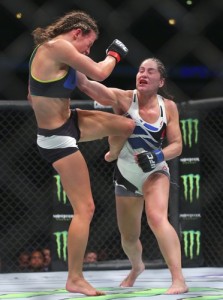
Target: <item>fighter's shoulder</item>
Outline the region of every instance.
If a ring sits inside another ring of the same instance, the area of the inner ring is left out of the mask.
[[[127,96],[132,99],[133,98],[134,90],[125,90]]]
[[[57,54],[60,53],[66,56],[67,54],[72,53],[77,53],[77,51],[75,47],[68,41],[64,39],[60,38],[60,39],[51,40],[43,44],[41,47],[44,47],[44,49],[49,51],[51,54],[53,53]]]
[[[165,108],[168,110],[177,110],[177,105],[173,100],[165,98],[162,98],[164,102]]]
[[[117,89],[118,88],[114,89],[116,97],[115,97],[117,101],[117,107],[121,108],[124,112],[127,111],[131,104],[133,95],[133,91],[131,90],[125,90]]]
[[[126,104],[130,104],[132,102],[133,92],[132,90],[122,90],[122,93],[120,93],[118,99],[119,97],[119,102],[125,103]]]
[[[177,119],[178,117],[179,119],[179,114],[178,110],[177,105],[173,100],[169,99],[164,99],[164,101],[166,113],[167,118],[168,122],[172,119],[173,120]]]
[[[109,90],[111,90],[115,93],[116,97],[119,101],[131,101],[133,95],[133,91],[131,90],[125,90],[117,88],[112,88]]]
[[[72,46],[72,44],[68,41],[62,38],[57,38],[59,39],[54,39],[50,40],[44,44],[47,47],[53,47],[68,46]]]

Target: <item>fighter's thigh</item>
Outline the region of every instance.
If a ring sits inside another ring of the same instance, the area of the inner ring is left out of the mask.
[[[85,161],[80,151],[78,151],[61,159],[55,162],[53,166],[60,176],[63,187],[73,207],[80,208],[88,203],[91,204],[92,200],[93,202],[92,196],[88,169]]]
[[[134,122],[131,120],[121,116],[106,112],[98,111],[90,111],[77,109],[78,117],[78,123],[81,135],[80,141],[86,141],[103,138],[103,137],[111,135],[125,135],[130,134],[134,127]]]
[[[168,208],[169,192],[170,183],[169,178],[168,176],[162,173],[157,172],[150,175],[144,183],[143,186],[143,193],[145,201],[145,208],[146,212],[151,211],[161,212],[165,212],[166,213]]]
[[[116,205],[117,219],[119,230],[124,234],[135,234],[139,235],[140,234],[141,222],[141,218],[144,205],[144,201],[142,197],[130,197],[116,196]]]

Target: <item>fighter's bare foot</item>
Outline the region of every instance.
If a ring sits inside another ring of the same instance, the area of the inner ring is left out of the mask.
[[[131,270],[127,277],[124,279],[120,285],[120,287],[132,287],[134,284],[137,278],[145,269],[145,265],[142,263],[137,270],[136,268]]]
[[[68,292],[75,293],[80,293],[89,296],[96,296],[105,295],[105,292],[104,292],[97,290],[93,287],[84,279],[78,279],[74,281],[68,279],[67,283],[66,284],[66,289]]]
[[[177,281],[179,282],[174,282],[170,287],[170,288],[164,293],[169,295],[174,294],[180,294],[187,293],[189,289],[188,288],[184,281],[183,282],[181,281]]]
[[[117,159],[118,157],[118,153],[113,153],[110,151],[109,151],[105,154],[104,158],[107,162],[111,162]]]

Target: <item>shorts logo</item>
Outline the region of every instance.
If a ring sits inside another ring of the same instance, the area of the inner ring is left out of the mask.
[[[64,191],[61,183],[60,176],[58,175],[54,175],[55,180],[56,182],[57,196],[58,202],[61,202],[61,200],[63,204],[66,204],[68,201],[65,191]]]
[[[200,120],[196,119],[188,118],[190,119],[186,119],[180,120],[182,132],[182,134],[184,146],[189,146],[189,148],[191,148],[193,144],[197,144],[198,142],[198,129],[199,121]]]
[[[194,255],[199,256],[200,252],[201,244],[200,240],[201,236],[201,232],[199,231],[190,230],[188,231],[182,231],[183,237],[184,252],[185,256],[190,258],[192,260],[194,257]]]
[[[67,240],[68,232],[66,231],[63,231],[59,232],[54,232],[53,235],[55,235],[56,244],[57,248],[57,252],[58,258],[64,260],[62,261],[67,261]]]
[[[162,169],[164,171],[168,171],[168,168],[165,166],[163,166]]]
[[[181,178],[183,182],[184,196],[184,198],[187,202],[188,198],[191,204],[192,203],[194,198],[199,199],[200,189],[200,175],[198,174],[184,174],[186,175],[181,175]]]

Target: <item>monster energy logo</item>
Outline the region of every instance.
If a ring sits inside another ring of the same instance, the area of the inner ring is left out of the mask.
[[[188,231],[183,231],[182,234],[183,234],[184,250],[185,256],[190,258],[192,260],[194,257],[194,251],[197,257],[200,253],[200,242],[201,232],[199,231],[190,230]]]
[[[59,259],[63,259],[63,261],[67,261],[67,239],[68,233],[67,231],[63,231],[61,232],[54,232],[53,234],[55,235],[57,248],[57,254]]]
[[[133,288],[129,289],[117,288],[107,288],[103,287],[98,289],[102,291],[106,291],[106,294],[99,297],[96,299],[104,300],[110,300],[114,299],[118,300],[123,299],[123,300],[134,299],[143,299],[147,298],[156,299],[160,298],[162,294],[166,291],[166,288],[161,287],[159,288]],[[78,295],[74,297],[70,296],[71,297],[67,296],[67,291],[64,289],[54,289],[50,288],[44,290],[38,291],[31,291],[27,289],[21,292],[10,292],[8,293],[5,291],[0,294],[0,299],[28,299],[33,298],[43,300],[48,298],[63,299],[84,300],[95,299],[97,298],[93,296],[93,298],[89,298],[89,296],[82,295]],[[223,300],[223,289],[218,284],[217,288],[215,284],[212,288],[206,287],[190,287],[190,295],[188,294],[183,295],[177,299],[186,300]],[[207,276],[203,275],[202,278],[204,277],[206,281],[211,279]]]
[[[65,204],[67,203],[67,197],[65,191],[63,190],[61,182],[60,177],[59,175],[54,175],[55,181],[56,179],[57,194],[57,198],[60,203],[62,200],[63,204]]]
[[[181,175],[181,176],[183,182],[184,196],[185,200],[189,200],[187,199],[189,198],[191,204],[193,201],[193,197],[195,192],[196,198],[197,199],[199,199],[200,189],[200,175],[198,174],[189,174],[185,175]]]
[[[198,127],[199,121],[198,119],[194,119],[188,118],[190,119],[186,119],[180,120],[180,122],[182,126],[182,131],[183,141],[185,146],[189,146],[191,148],[193,143],[197,144],[198,142]]]

